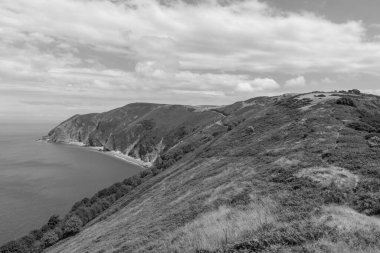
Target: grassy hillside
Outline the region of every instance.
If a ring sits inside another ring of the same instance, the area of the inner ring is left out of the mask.
[[[208,112],[220,117],[185,135],[170,148],[162,152],[151,169],[144,175],[140,175],[139,183],[128,189],[109,207],[88,221],[78,234],[62,240],[45,251],[50,252],[243,252],[380,252],[380,134],[380,97],[361,94],[356,92],[326,93],[315,92],[307,94],[257,98],[220,108],[209,108]],[[121,183],[127,186],[128,180]]]

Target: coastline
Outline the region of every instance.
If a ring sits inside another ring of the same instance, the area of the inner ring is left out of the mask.
[[[99,152],[99,153],[113,157],[124,161],[128,163],[136,165],[144,169],[151,167],[152,165],[151,163],[145,162],[139,159],[137,159],[122,153],[121,151],[104,151],[102,146],[88,146],[81,142],[68,142],[64,144],[79,146],[85,148],[91,151]]]
[[[147,162],[142,161],[142,160],[131,157],[119,151],[102,151],[98,149],[94,151],[97,151],[105,155],[111,156],[129,163],[139,166],[144,169],[149,168],[153,165],[152,164]],[[90,149],[98,148],[100,147],[87,147]]]
[[[89,146],[81,142],[73,141],[69,141],[71,142],[62,142],[62,144],[71,145],[81,147],[94,152],[98,152],[101,154],[113,157],[117,159],[122,160],[127,163],[136,165],[144,169],[150,168],[153,165],[149,162],[145,162],[139,159],[137,159],[122,153],[121,151],[104,151],[102,146]],[[48,140],[39,139],[41,140],[36,140],[39,141],[44,141],[50,143],[55,143]]]

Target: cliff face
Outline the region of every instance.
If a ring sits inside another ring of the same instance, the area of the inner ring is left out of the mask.
[[[82,142],[86,145],[91,146],[102,147],[106,150],[110,150],[119,151],[130,156],[143,160],[145,162],[152,163],[161,155],[177,144],[181,141],[194,135],[199,135],[199,131],[221,119],[223,115],[217,112],[209,110],[201,110],[190,106],[174,105],[165,105],[141,103],[135,103],[103,113],[82,115],[76,115],[65,121],[49,132],[47,138],[53,142]]]
[[[47,252],[245,252],[380,252],[380,206],[380,170],[380,98],[372,95],[345,93],[311,93],[305,94],[256,98],[219,108],[192,108],[184,106],[152,105],[129,105],[107,113],[76,116],[63,123],[49,134],[53,141],[75,140],[126,152],[147,160],[154,160],[154,151],[159,154],[154,167],[131,180],[124,180],[120,187],[127,186],[129,190],[111,206],[91,221],[76,235],[48,248]],[[141,113],[133,114],[137,107]]]

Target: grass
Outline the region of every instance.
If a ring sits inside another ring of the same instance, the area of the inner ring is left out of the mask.
[[[343,168],[335,167],[334,166],[325,168],[321,167],[306,168],[297,173],[297,177],[309,178],[311,180],[320,184],[324,186],[328,186],[331,184],[335,184],[338,188],[354,189],[357,185],[359,181],[359,177],[354,174]]]
[[[221,206],[217,209],[201,215],[201,216],[170,234],[165,240],[163,252],[194,252],[198,250],[204,250],[211,251],[226,247],[229,243],[237,241],[254,233],[260,228],[269,224],[273,224],[277,218],[271,213],[275,207],[274,203],[267,199],[259,202],[249,204],[248,206],[242,207]]]
[[[380,103],[377,97],[361,95],[348,97],[354,102],[356,107],[335,103],[340,96],[327,96],[322,98],[298,99],[293,97],[265,98],[250,101],[250,105],[244,107],[242,103],[219,109],[227,115],[222,121],[222,126],[203,128],[167,153],[168,159],[175,161],[161,172],[145,181],[127,193],[73,239],[51,248],[48,252],[233,252],[379,252],[380,235],[378,226],[380,179],[378,167],[380,163],[380,150],[369,146],[365,137],[370,133],[349,127],[348,122],[362,122],[375,127],[377,122],[373,114],[362,113],[363,108],[380,108]],[[183,152],[183,146],[191,141],[198,144],[188,152]],[[230,131],[220,131],[225,126],[234,123]],[[247,127],[254,129],[253,133],[247,134]],[[218,131],[217,135],[213,136],[213,131]]]

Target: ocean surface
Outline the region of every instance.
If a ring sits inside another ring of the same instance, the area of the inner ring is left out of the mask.
[[[139,172],[141,168],[137,166],[107,155],[80,147],[69,145],[39,142],[35,140],[48,133],[50,126],[42,125],[0,125],[0,245],[8,241],[26,235],[30,230],[41,227],[49,218],[53,214],[65,214],[75,202],[85,197],[90,197],[98,191]]]

